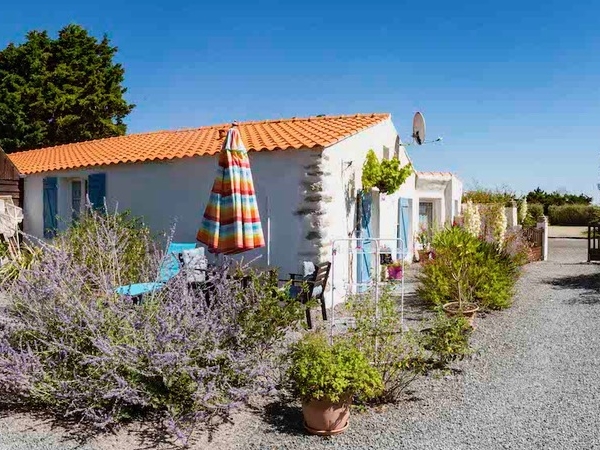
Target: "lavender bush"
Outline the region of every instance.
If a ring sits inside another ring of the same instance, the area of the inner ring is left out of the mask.
[[[184,441],[189,426],[200,421],[227,417],[233,409],[247,400],[250,393],[269,393],[274,389],[273,372],[277,354],[285,352],[283,343],[286,332],[297,327],[303,315],[302,307],[279,290],[269,275],[242,268],[247,278],[245,283],[224,274],[232,267],[224,265],[210,275],[210,297],[207,302],[205,290],[189,288],[182,273],[138,304],[129,298],[120,298],[113,292],[121,282],[123,259],[119,258],[120,230],[102,222],[113,220],[110,216],[95,215],[98,232],[74,246],[71,239],[57,238],[56,244],[43,246],[40,259],[28,269],[24,269],[6,291],[12,302],[5,312],[0,313],[0,402],[23,404],[50,410],[61,416],[80,418],[102,428],[127,420],[147,415],[163,418],[177,436]],[[156,272],[164,253],[157,251],[144,256],[140,273],[147,277]],[[109,253],[101,267],[78,256],[96,251],[88,246],[95,246]]]
[[[107,279],[112,277],[111,282],[121,285],[143,281],[149,281],[157,274],[147,273],[157,249],[155,243],[151,239],[151,234],[149,229],[140,218],[131,215],[128,210],[120,213],[116,211],[106,214],[102,212],[108,210],[106,204],[101,212],[88,205],[86,213],[81,216],[77,222],[68,227],[59,236],[55,244],[61,246],[65,246],[76,261],[84,265],[98,278]]]

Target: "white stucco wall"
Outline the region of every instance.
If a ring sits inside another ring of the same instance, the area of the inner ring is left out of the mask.
[[[87,170],[56,172],[28,176],[25,180],[25,232],[38,237],[43,237],[43,179],[46,175],[59,177],[58,190],[58,215],[62,218],[71,218],[69,177],[86,177],[91,173],[106,172],[106,195],[109,208],[117,204],[120,211],[130,209],[135,216],[142,216],[153,231],[168,231],[176,219],[175,240],[180,241],[194,242],[216,173],[217,156],[188,158],[162,162],[152,162],[141,164],[125,164]],[[266,239],[267,195],[271,211],[271,265],[281,266],[282,274],[298,270],[297,251],[301,237],[299,219],[294,213],[300,198],[300,181],[304,175],[304,168],[314,150],[255,152],[249,152],[261,219]],[[266,265],[266,248],[244,253],[242,258],[249,260],[259,255],[263,257],[256,263]]]
[[[344,193],[340,195],[334,195],[332,201],[326,207],[326,214],[330,230],[330,240],[356,237],[354,231],[356,211],[356,195],[361,186],[362,167],[368,151],[373,148],[379,159],[383,158],[384,146],[388,148],[390,158],[394,156],[394,149],[398,134],[391,120],[389,119],[333,145],[324,150],[323,155],[327,160],[328,171],[330,175],[326,177],[326,191],[334,193]],[[415,191],[415,176],[413,173],[402,186],[399,191],[392,195],[381,196],[379,216],[379,237],[395,239],[397,234],[398,210],[398,198],[403,197],[413,199]],[[347,244],[340,244],[335,259],[334,271],[332,275],[336,288],[335,303],[342,301],[347,284],[356,282],[356,255],[349,251]],[[404,147],[399,146],[399,158],[402,166],[410,162]],[[395,245],[395,241],[389,241],[390,246]],[[327,297],[328,305],[331,297]],[[328,249],[330,256],[332,249]]]
[[[373,149],[379,158],[383,157],[385,147],[389,148],[389,156],[393,158],[398,133],[389,119],[322,150],[321,158],[315,157],[316,150],[249,152],[263,228],[267,233],[267,195],[271,211],[271,265],[280,267],[282,277],[289,272],[297,272],[307,243],[306,217],[302,218],[295,214],[305,199],[306,190],[304,186],[317,159],[323,169],[322,192],[332,198],[322,202],[323,224],[322,259],[332,260],[330,242],[335,239],[354,237],[356,195],[361,186],[362,167],[368,150]],[[154,231],[167,231],[177,219],[175,240],[195,242],[195,238],[216,172],[217,156],[135,164],[126,164],[86,170],[57,172],[28,176],[25,180],[25,232],[39,237],[43,236],[43,179],[46,175],[59,177],[58,194],[58,213],[60,217],[71,218],[69,178],[86,178],[90,173],[106,172],[106,191],[109,208],[118,203],[119,210],[129,209],[137,216],[141,216]],[[456,214],[453,201],[462,195],[462,183],[456,178],[433,187],[419,184],[420,180],[413,173],[394,195],[381,196],[379,204],[379,237],[391,239],[387,244],[395,250],[398,222],[398,198],[410,199],[411,215],[408,248],[413,251],[413,236],[418,227],[419,198],[432,198],[438,200],[439,210],[435,213],[440,217]],[[356,282],[356,255],[349,254],[346,247],[336,256],[334,272],[330,275],[337,288],[336,303],[344,298],[346,284]],[[241,255],[246,260],[262,255],[258,263],[266,265],[266,248]],[[411,161],[405,148],[400,144],[398,155],[403,166]],[[412,259],[412,251],[407,259]]]
[[[462,205],[463,185],[462,181],[457,177],[453,175],[451,184],[452,186],[452,192],[453,206],[454,204],[453,211],[453,218],[460,215],[462,211]]]

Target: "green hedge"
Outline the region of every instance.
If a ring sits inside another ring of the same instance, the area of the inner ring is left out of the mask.
[[[562,205],[560,206],[549,206],[549,220],[551,225],[576,226],[586,226],[590,221],[600,219],[600,208],[589,205]]]
[[[544,205],[537,203],[532,203],[527,205],[527,215],[525,219],[522,224],[525,227],[532,227],[541,221],[544,215]]]
[[[537,203],[528,203],[527,208],[528,214],[536,223],[543,217],[544,213],[544,208],[543,204]]]

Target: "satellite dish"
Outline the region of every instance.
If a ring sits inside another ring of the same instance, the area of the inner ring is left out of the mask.
[[[416,112],[413,119],[413,132],[412,136],[418,145],[422,145],[425,140],[425,121],[424,116],[420,112]]]

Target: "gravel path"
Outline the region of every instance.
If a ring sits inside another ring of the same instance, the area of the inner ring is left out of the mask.
[[[474,357],[459,364],[463,374],[442,379],[424,378],[414,388],[414,400],[383,411],[353,415],[351,426],[346,433],[331,439],[323,439],[304,435],[300,427],[289,427],[288,419],[300,420],[298,413],[292,410],[281,416],[269,416],[270,426],[250,430],[238,448],[251,449],[401,449],[600,449],[600,266],[581,264],[585,259],[586,241],[553,239],[550,244],[550,262],[530,264],[519,284],[515,304],[510,310],[491,314],[479,321],[479,327],[472,340],[478,352]]]
[[[555,225],[549,227],[549,238],[570,238],[587,239],[586,235],[588,231],[587,226],[553,226]]]
[[[473,357],[456,365],[461,372],[451,376],[422,378],[414,384],[411,398],[397,406],[364,413],[353,412],[350,428],[342,435],[332,438],[322,438],[306,435],[301,426],[301,413],[296,406],[271,405],[261,417],[246,411],[236,415],[234,424],[221,428],[211,442],[196,442],[194,449],[356,449],[587,449],[600,448],[600,266],[584,264],[586,257],[586,240],[551,239],[550,261],[528,265],[519,284],[514,306],[510,309],[480,318],[472,342],[477,352]],[[72,448],[68,443],[30,429],[21,431],[0,418],[0,449],[49,450]],[[114,436],[108,441],[101,439],[89,443],[92,448],[125,450],[142,447],[128,441],[127,436]]]

